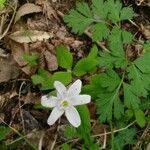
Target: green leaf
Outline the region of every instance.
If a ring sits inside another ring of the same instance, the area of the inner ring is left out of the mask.
[[[79,3],[77,3],[76,7],[77,11],[81,13],[83,15],[87,17],[87,18],[92,17],[92,14],[90,8],[87,3],[83,2]]]
[[[142,104],[140,105],[140,109],[143,110],[145,110],[150,109],[150,97],[148,95],[147,99],[142,99]]]
[[[41,110],[39,109],[45,109],[45,107],[41,105],[40,101],[39,103],[35,103],[33,107],[33,108],[39,110],[37,109]]]
[[[150,52],[150,41],[146,41],[144,44],[144,52]]]
[[[121,10],[122,4],[118,1],[117,0],[115,4],[114,0],[110,0],[106,2],[108,3],[107,4],[108,8],[106,8],[110,11],[109,12],[108,18],[114,23],[121,21],[120,20],[119,14]]]
[[[109,53],[107,52],[99,52],[100,57],[98,58],[99,66],[101,67],[105,67],[112,68],[113,67],[115,62],[117,59],[118,58],[116,58]]]
[[[92,37],[93,41],[100,41],[107,38],[109,34],[109,29],[105,23],[98,23],[92,26]]]
[[[122,5],[120,1],[109,0],[107,6],[108,6],[107,10],[108,8],[109,12],[108,18],[114,23],[116,23],[120,21],[125,20],[132,19],[132,18],[134,14],[133,9],[130,7],[123,7],[122,9]]]
[[[125,20],[132,19],[134,14],[133,8],[129,7],[125,7],[123,8],[122,9],[120,15],[120,20]]]
[[[99,148],[98,144],[95,144],[93,139],[90,135],[91,129],[90,118],[90,114],[88,109],[86,105],[81,105],[83,106],[77,106],[77,109],[80,115],[81,119],[81,125],[77,128],[72,127],[68,126],[65,129],[65,136],[70,137],[68,138],[77,137],[84,141],[84,144],[82,145],[84,150],[85,149],[86,149],[90,147],[90,150],[98,150],[98,146]]]
[[[71,72],[65,72],[59,71],[61,72],[57,72],[52,75],[51,79],[52,87],[53,87],[54,80],[55,81],[59,81],[63,83],[65,85],[67,85],[72,82],[72,77]]]
[[[56,51],[57,59],[59,67],[60,66],[63,68],[67,69],[71,69],[73,60],[73,56],[72,55],[70,51],[69,53],[69,50],[65,47],[62,45],[58,46],[57,45]]]
[[[86,105],[81,105],[83,106],[78,106],[77,109],[80,115],[81,119],[81,127],[80,125],[77,129],[77,132],[81,134],[88,133],[90,133],[91,129],[91,127],[90,120],[91,122],[90,118],[90,114],[88,109]]]
[[[88,56],[89,59],[93,59],[97,57],[98,55],[98,49],[96,45],[94,45],[91,49],[91,50]]]
[[[110,90],[110,92],[115,90],[121,81],[121,80],[116,72],[111,69],[109,71],[108,69],[106,73],[102,73],[100,76],[100,80],[99,78],[101,85],[101,87],[106,88],[109,92]]]
[[[94,18],[97,20],[105,20],[107,17],[108,11],[106,3],[107,5],[107,3],[102,0],[92,0],[92,11],[94,15]]]
[[[138,109],[139,110],[135,110],[134,112],[136,120],[136,121],[140,127],[144,127],[146,122],[146,120],[144,112],[142,110]]]
[[[69,138],[73,138],[78,136],[77,132],[75,128],[69,125],[68,124],[65,128],[65,129],[64,133],[65,137]]]
[[[39,69],[38,72],[38,74],[32,75],[31,79],[32,79],[33,84],[37,85],[41,85],[41,90],[48,90],[52,88],[52,86],[50,80],[50,76],[47,70],[46,72],[44,69]]]
[[[122,35],[123,43],[130,44],[133,40],[133,35],[131,33],[124,30],[122,30]]]
[[[93,99],[96,99],[100,93],[100,91],[103,92],[101,91],[105,91],[101,86],[101,79],[100,81],[101,75],[95,75],[93,76],[92,76],[90,80],[90,84],[89,85],[85,85],[82,90],[83,93],[91,95]]]
[[[90,118],[90,114],[88,109],[86,105],[81,105],[83,106],[78,106],[77,109],[80,115],[81,119],[81,125],[76,129],[78,136],[84,140],[86,147],[90,147],[88,146],[93,145],[93,140],[90,135],[91,129]]]
[[[123,20],[131,19],[133,16],[133,11],[131,7],[123,7],[122,9],[122,4],[120,1],[108,0],[107,1],[101,0],[92,0],[92,3],[90,7],[87,3],[82,2],[77,4],[76,8],[71,10],[68,15],[66,15],[64,16],[64,20],[67,24],[68,26],[72,28],[72,32],[76,33],[81,34],[85,31],[86,28],[91,27],[93,28],[93,36],[92,34],[93,41],[101,40],[107,38],[109,32],[109,28],[105,25],[111,21],[111,22],[116,24],[117,23]]]
[[[123,86],[124,88],[124,101],[125,105],[129,108],[134,109],[134,110],[139,108],[140,100],[133,92],[132,89],[134,88],[132,86],[126,83],[125,82]]]
[[[118,133],[115,137],[114,140],[115,150],[123,150],[124,149],[126,145],[130,144],[134,144],[135,140],[134,139],[136,134],[136,130],[133,128],[129,129],[127,129]]]
[[[88,58],[84,58],[80,60],[79,60],[75,66],[73,70],[73,73],[77,76],[82,76],[96,68],[97,64],[98,66],[98,61],[96,59]]]
[[[6,2],[6,0],[0,0],[0,10],[4,8],[5,5],[4,5]]]
[[[134,115],[134,113],[132,109],[127,109],[125,112],[125,117],[127,121],[132,119]]]
[[[91,24],[99,22],[105,19],[106,19],[108,11],[107,12],[107,7],[106,3],[103,2],[103,0],[93,0],[92,3],[91,7],[89,7],[87,3],[82,2],[77,4],[76,9],[72,9],[69,13],[69,14],[64,16],[64,20],[67,24],[70,28],[71,27],[73,32],[76,33],[82,34],[88,26],[92,25]]]
[[[62,149],[60,150],[71,150],[71,147],[67,144],[66,143],[62,145]]]
[[[144,46],[145,53],[140,56],[139,58],[134,61],[134,64],[142,71],[140,72],[146,73],[150,73],[150,66],[149,68],[150,64],[150,60],[149,62],[150,58],[150,47],[148,44]]]
[[[122,32],[122,30],[120,28],[116,27],[115,26],[112,30],[110,35],[108,39],[109,43],[108,42],[110,50],[112,51],[112,55],[119,57],[125,57],[124,51],[123,48]]]
[[[82,34],[88,26],[92,23],[93,23],[93,21],[91,17],[92,16],[92,12],[89,11],[90,8],[87,7],[89,6],[85,3],[79,3],[77,6],[77,10],[72,9],[69,13],[69,14],[64,16],[64,20],[67,24],[68,26],[72,28],[72,32],[80,34]]]
[[[112,50],[108,53],[109,52],[99,52],[100,55],[99,62],[100,67],[105,66],[103,67],[112,68],[114,67],[119,68],[126,68],[128,64],[128,60],[127,62],[125,54],[124,49],[123,47],[125,46],[122,44],[126,44],[131,42],[132,40],[131,35],[126,31],[119,29],[121,28],[115,27],[114,27],[111,32],[111,33],[108,38],[108,44],[110,50]],[[129,40],[125,39],[128,37],[127,36],[129,36],[128,39]]]
[[[11,131],[10,128],[4,126],[0,126],[0,141],[1,141],[6,138],[6,137],[9,133]]]
[[[37,53],[32,53],[31,55],[27,54],[25,54],[24,53],[23,58],[30,66],[34,66],[38,64],[37,63],[38,58],[39,58]]]
[[[39,70],[38,74],[34,75],[31,77],[33,82],[35,85],[39,85],[40,83],[41,87],[41,90],[49,90],[54,88],[53,85],[54,81],[59,81],[63,83],[65,85],[69,84],[72,80],[72,76],[70,72],[57,72],[50,76],[48,72],[44,70]]]
[[[150,83],[149,79],[149,75],[142,74],[137,67],[133,65],[129,67],[128,67],[127,71],[129,72],[128,76],[130,80],[131,78],[131,85],[133,86],[132,91],[136,94],[134,95],[146,97],[148,94],[147,89],[148,91]]]
[[[98,112],[100,115],[99,119],[103,122],[112,120],[113,115],[115,117],[113,118],[119,119],[124,112],[123,106],[119,96],[119,91],[121,82],[122,82],[118,75],[111,69],[112,70],[108,70],[107,72],[100,75],[99,80],[101,87],[102,87],[106,90],[104,91],[99,91],[99,93],[98,97],[99,97],[96,101],[97,106],[98,108]]]
[[[117,119],[119,119],[124,112],[122,103],[121,102],[117,91],[115,91],[111,93],[104,93],[98,96],[101,97],[96,101],[97,103],[96,102],[98,109],[98,113],[100,114],[99,119],[103,122],[112,120],[113,112],[113,108],[114,110],[114,117]]]

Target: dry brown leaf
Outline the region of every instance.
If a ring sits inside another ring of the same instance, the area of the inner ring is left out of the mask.
[[[10,41],[11,48],[12,52],[12,54],[15,60],[21,68],[22,71],[29,75],[32,74],[32,67],[31,67],[28,65],[26,64],[28,63],[23,60],[23,56],[25,52],[25,48],[23,44],[17,43],[13,41]],[[35,66],[34,69],[36,69]]]
[[[22,5],[17,12],[15,17],[14,22],[15,23],[23,16],[31,13],[35,13],[42,12],[42,8],[41,7],[36,5],[32,3],[27,3],[23,5]]]
[[[50,52],[49,51],[45,51],[44,54],[47,64],[47,66],[49,71],[54,71],[58,69],[58,65],[56,56]]]
[[[43,41],[44,39],[48,39],[53,37],[53,34],[51,33],[41,31],[33,30],[27,30],[25,31],[17,31],[13,33],[10,35],[9,34],[9,38],[19,43],[26,43],[39,41]]]
[[[2,82],[6,82],[10,80],[10,79],[14,79],[17,78],[20,73],[20,70],[18,66],[11,55],[6,59],[4,58],[0,58],[0,83]]]
[[[51,5],[51,2],[50,2],[46,0],[36,0],[36,4],[41,5],[43,10],[42,9],[43,13],[47,16],[47,18],[51,20],[52,18],[53,17],[58,20],[60,19],[57,17],[57,13],[56,12]]]
[[[10,41],[11,48],[12,52],[12,54],[15,60],[19,65],[21,67],[26,66],[24,65],[28,65],[26,64],[28,63],[23,60],[23,56],[25,52],[24,51],[24,46],[20,44],[13,41]]]
[[[28,75],[30,75],[35,74],[37,67],[32,67],[28,65],[27,65],[25,66],[24,66],[21,68],[23,72],[27,74]]]

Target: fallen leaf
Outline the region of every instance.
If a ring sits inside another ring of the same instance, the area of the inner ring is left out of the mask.
[[[20,73],[20,70],[18,66],[11,55],[6,59],[7,58],[0,58],[0,83],[2,82],[6,82],[10,80],[10,79],[14,79],[18,77]]]
[[[49,71],[54,71],[58,69],[58,65],[56,56],[50,52],[49,51],[45,51],[44,54],[47,64],[47,66]]]
[[[12,54],[14,59],[18,64],[19,65],[21,70],[27,74],[30,75],[33,73],[35,73],[36,69],[36,67],[34,67],[34,68],[26,64],[28,63],[25,61],[24,62],[23,56],[25,53],[25,48],[24,44],[21,44],[11,40],[10,42],[9,40],[10,48],[11,46]]]
[[[48,39],[53,37],[53,34],[51,33],[41,31],[33,30],[27,30],[25,31],[17,31],[13,33],[10,35],[9,34],[9,38],[19,43],[27,43],[39,41],[43,41],[44,39]]]
[[[17,12],[15,17],[14,22],[15,23],[23,16],[31,13],[35,13],[42,12],[42,8],[39,6],[32,3],[27,3],[23,5],[22,5]]]
[[[22,110],[22,116],[24,120],[25,130],[24,128],[25,132],[26,133],[30,133],[32,130],[39,129],[39,125],[38,121],[34,118],[30,112],[23,109]]]
[[[51,5],[51,2],[50,2],[46,0],[36,0],[36,4],[41,5],[43,10],[42,9],[43,13],[44,14],[45,14],[47,18],[51,20],[52,18],[53,17],[58,20],[59,20],[59,19],[56,12]]]

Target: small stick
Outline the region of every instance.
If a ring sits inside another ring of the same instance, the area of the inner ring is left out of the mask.
[[[111,132],[111,131],[109,132],[102,133],[100,134],[93,135],[90,137],[96,137],[105,136],[111,134],[112,134],[112,132],[115,133],[120,132],[127,129],[133,125],[136,121],[133,121],[133,122],[126,126],[126,127],[115,130]],[[66,142],[67,143],[65,144],[70,143],[74,141],[76,142],[81,139],[77,138],[76,138],[71,140],[70,140]]]
[[[16,13],[17,5],[17,0],[15,2],[15,6],[13,14],[9,23],[6,29],[0,37],[0,41],[3,37],[4,38],[8,31],[14,19]]]

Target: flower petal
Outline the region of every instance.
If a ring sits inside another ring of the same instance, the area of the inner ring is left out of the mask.
[[[78,111],[76,109],[76,107],[75,109],[72,105],[72,107],[68,107],[65,111],[65,114],[69,122],[75,127],[79,127],[81,123],[81,121]]]
[[[68,96],[73,96],[77,95],[81,92],[81,88],[82,84],[81,80],[77,79],[79,80],[77,80],[69,87],[68,92]]]
[[[90,103],[91,99],[91,96],[89,95],[80,95],[70,98],[71,104],[75,106],[77,105],[81,105],[85,104]]]
[[[62,98],[66,96],[67,90],[65,86],[60,82],[59,81],[55,81],[54,84],[54,86],[57,91],[57,96],[58,98]]]
[[[45,95],[41,97],[41,105],[45,107],[51,107],[49,108],[54,107],[57,105],[58,102],[58,99],[56,97],[52,96],[49,97],[48,95]]]
[[[47,121],[47,122],[49,125],[53,125],[58,119],[59,118],[63,115],[64,111],[64,110],[57,107],[55,107],[52,111]]]

